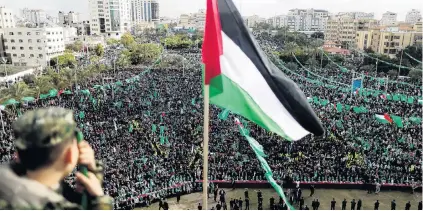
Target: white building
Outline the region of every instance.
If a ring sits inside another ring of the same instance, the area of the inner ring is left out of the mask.
[[[340,12],[334,17],[339,17],[343,18],[348,17],[356,20],[367,19],[374,19],[374,13],[357,12]]]
[[[58,14],[59,24],[63,26],[64,25],[69,25],[74,24],[79,22],[79,14],[72,11],[71,11],[68,13],[67,14],[61,11],[60,10]]]
[[[380,22],[380,25],[384,26],[395,25],[397,22],[397,14],[392,12],[387,11],[386,13],[383,13],[382,18]]]
[[[200,9],[198,12],[190,14],[181,14],[179,18],[178,28],[179,27],[186,29],[191,29],[204,30],[205,22],[205,11],[204,9]]]
[[[244,21],[247,27],[252,28],[257,26],[257,24],[264,22],[266,22],[266,19],[262,18],[257,15],[252,15],[254,16],[249,16],[244,18]]]
[[[421,12],[419,10],[413,9],[406,14],[405,22],[407,23],[414,24],[420,21],[421,21],[422,17]]]
[[[22,17],[28,21],[32,22],[33,23],[38,26],[45,23],[47,20],[47,15],[45,11],[43,10],[30,10],[26,8],[22,10]]]
[[[5,49],[7,53],[11,58],[12,62],[15,66],[36,66],[40,65],[45,66],[50,59],[64,53],[65,48],[63,28],[61,27],[53,27],[51,28],[10,28],[3,30],[5,31],[4,35]]]
[[[77,28],[71,27],[63,27],[63,40],[65,45],[68,44],[73,43],[75,39],[78,35],[77,32]]]
[[[114,38],[120,38],[123,33],[130,31],[131,27],[131,9],[130,0],[89,0],[90,19],[91,29],[91,35],[103,35],[107,37]]]
[[[12,28],[15,27],[15,22],[12,10],[4,7],[0,7],[0,29],[8,28]]]
[[[159,6],[158,0],[131,0],[131,21],[136,24],[144,22],[152,22],[157,23],[160,21]]]
[[[326,28],[327,20],[329,15],[328,11],[324,10],[306,9],[308,10],[302,9],[292,9],[288,11],[288,15],[281,15],[270,18],[267,23],[271,24],[274,28],[288,27],[290,31],[322,31]]]

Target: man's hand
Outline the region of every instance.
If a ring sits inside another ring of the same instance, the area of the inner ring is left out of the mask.
[[[97,197],[105,195],[104,194],[103,189],[101,184],[97,177],[91,172],[88,172],[88,177],[79,172],[77,172],[76,175],[76,181],[82,184],[91,196]]]
[[[96,169],[96,164],[94,154],[94,152],[90,145],[85,141],[82,141],[82,142],[78,144],[79,152],[79,158],[78,163],[84,165],[86,165],[88,169],[92,171]]]

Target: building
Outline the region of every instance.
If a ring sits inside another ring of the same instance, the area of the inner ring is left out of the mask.
[[[261,23],[266,22],[266,19],[260,17],[256,15],[252,15],[254,16],[249,16],[244,18],[244,21],[247,27],[252,28],[256,27],[257,25],[257,24]]]
[[[79,22],[79,14],[72,11],[71,11],[68,13],[67,14],[61,11],[59,11],[58,16],[59,21],[59,25],[63,26],[68,25],[74,24]]]
[[[0,7],[0,29],[8,28],[12,28],[15,27],[15,22],[12,10],[4,7]]]
[[[73,27],[77,29],[77,34],[78,36],[85,35],[91,35],[91,29],[89,21],[82,21],[82,22],[71,24],[71,27]]]
[[[181,14],[179,20],[178,26],[184,29],[189,29],[204,30],[205,22],[205,10],[201,9],[196,13],[188,14]]]
[[[50,28],[8,28],[4,30],[4,37],[5,49],[9,57],[10,57],[14,66],[36,66],[40,65],[45,66],[50,59],[64,53],[65,48],[64,37],[64,31],[62,27],[52,27]]]
[[[413,9],[406,14],[405,22],[408,23],[413,24],[417,23],[417,22],[422,20],[422,16],[420,11],[415,9]]]
[[[374,13],[356,12],[340,12],[334,17],[345,18],[349,18],[357,20],[366,19],[374,19]]]
[[[331,54],[345,55],[349,55],[352,53],[349,50],[336,47],[324,47],[323,50],[328,53]]]
[[[144,22],[151,22],[158,23],[160,20],[159,5],[158,0],[131,0],[131,21],[136,24]]]
[[[394,58],[398,51],[412,45],[421,45],[422,41],[422,32],[416,31],[411,27],[398,25],[399,26],[391,26],[387,27],[385,26],[369,30],[363,31],[358,31],[356,35],[356,45],[358,49],[363,50],[366,48],[370,48],[374,51],[378,53],[386,55]]]
[[[327,25],[325,31],[325,43],[330,41],[342,46],[344,48],[353,48],[356,43],[355,37],[357,31],[364,31],[378,26],[378,21],[373,19],[355,19],[348,17],[340,17],[332,18],[327,21]]]
[[[71,27],[63,27],[63,40],[66,46],[66,44],[68,44],[73,43],[75,39],[78,35],[77,32],[77,28]]]
[[[37,9],[38,10],[31,10],[26,8],[22,10],[22,17],[26,20],[36,25],[34,26],[39,26],[47,22],[47,15],[45,11]]]
[[[274,28],[278,28],[287,27],[291,31],[324,31],[326,27],[327,21],[329,15],[328,11],[324,10],[310,9],[292,9],[288,11],[288,15],[281,15],[273,17],[268,19],[267,23],[271,24]]]
[[[392,12],[387,11],[386,13],[383,13],[382,18],[380,22],[380,25],[386,26],[395,25],[397,22],[397,14]]]
[[[130,0],[89,0],[89,5],[91,32],[92,35],[103,35],[110,38],[115,38],[119,39],[122,34],[131,30],[131,7]]]

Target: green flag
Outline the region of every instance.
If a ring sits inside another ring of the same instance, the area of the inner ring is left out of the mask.
[[[152,132],[155,133],[157,129],[157,126],[154,124],[152,124]]]
[[[405,126],[403,125],[401,117],[393,115],[391,115],[391,117],[393,121],[397,126],[397,127],[402,128]]]
[[[80,111],[79,116],[80,119],[84,119],[85,117],[85,112],[84,111]]]
[[[219,112],[218,118],[222,120],[226,120],[229,114],[230,110],[228,109],[223,110],[220,114]]]
[[[132,134],[133,128],[133,126],[131,122],[128,130],[130,134],[131,132]]]
[[[196,101],[195,103],[196,99],[194,98],[192,98],[191,104],[195,106],[196,105]]]
[[[342,104],[338,102],[336,107],[338,112],[342,112],[343,109],[343,105]]]
[[[414,103],[414,97],[408,97],[407,103],[411,104]]]

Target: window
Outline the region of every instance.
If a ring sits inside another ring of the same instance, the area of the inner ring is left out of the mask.
[[[41,54],[38,55],[39,58],[43,58],[43,55]]]
[[[17,54],[13,54],[13,57],[17,57]]]
[[[32,43],[32,39],[28,39],[28,43]]]
[[[40,35],[40,32],[36,32],[36,35]]]
[[[14,35],[14,33],[13,32],[9,32],[9,35]]]
[[[27,35],[31,35],[31,32],[27,32]]]
[[[22,32],[18,32],[18,35],[22,35]]]
[[[50,47],[49,45],[49,49],[52,49],[51,45]]]
[[[47,32],[47,35],[50,35],[50,32]]]
[[[15,50],[17,48],[13,46],[12,45],[12,50]]]
[[[21,54],[21,57],[25,57],[25,54]]]
[[[49,40],[48,38],[48,42],[51,42],[50,38]]]
[[[29,50],[33,50],[33,47],[29,47]]]
[[[9,49],[8,48],[8,46],[5,46],[5,50]]]
[[[30,54],[30,57],[33,58],[34,56],[34,54]]]
[[[19,39],[19,43],[23,43],[23,40],[21,39]]]
[[[42,47],[38,47],[38,50],[42,50]]]
[[[5,43],[6,41],[7,43],[7,39],[3,39]]]
[[[389,39],[389,36],[385,36],[385,39]]]
[[[20,47],[20,50],[24,50],[24,47]]]
[[[37,43],[41,43],[41,40],[39,39],[37,39]]]

